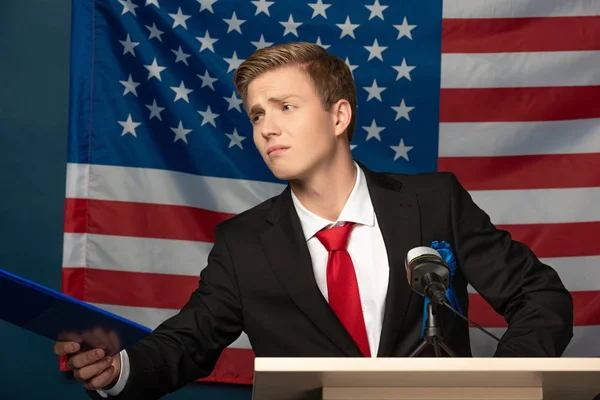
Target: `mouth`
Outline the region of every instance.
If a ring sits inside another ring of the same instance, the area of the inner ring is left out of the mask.
[[[272,157],[283,154],[284,153],[289,149],[289,147],[278,145],[270,147],[267,150],[267,156]]]

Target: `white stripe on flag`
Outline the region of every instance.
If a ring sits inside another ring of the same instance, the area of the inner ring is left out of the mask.
[[[596,291],[600,290],[600,256],[579,256],[577,257],[567,257],[545,258],[540,258],[541,262],[546,264],[556,270],[567,290],[572,292],[579,291]],[[467,286],[469,293],[478,293],[470,284]]]
[[[90,164],[79,164],[67,163],[66,172],[66,198],[87,198],[88,181],[90,170]]]
[[[201,271],[206,265],[209,252],[212,247],[211,243],[159,239],[139,238],[105,235],[96,235],[90,234],[89,239],[92,244],[90,249],[102,248],[105,253],[102,257],[92,254],[87,267],[93,269],[178,275],[198,277]],[[549,265],[557,271],[569,291],[593,291],[600,290],[600,256],[580,256],[571,257],[542,258],[541,261]],[[85,234],[66,234],[68,243],[81,243]],[[76,264],[74,259],[64,267],[82,267],[84,263]],[[470,293],[475,293],[474,289],[469,286]]]
[[[172,240],[89,234],[88,249],[88,267],[96,269],[165,274],[193,276],[198,276],[207,263],[208,255],[214,243],[177,240]],[[83,264],[71,264],[77,266]]]
[[[600,152],[600,119],[584,119],[580,120],[532,122],[492,122],[470,123],[441,123],[439,134],[439,157],[447,157],[510,156],[523,155],[566,154],[576,154]]]
[[[284,189],[285,185],[273,183],[234,179],[201,176],[164,170],[110,166],[98,165],[92,165],[88,198],[92,199],[137,202],[189,206],[227,213],[240,213],[279,193]],[[82,171],[88,169],[86,164],[69,164],[67,172],[71,175],[81,175]],[[72,193],[71,197],[79,197],[83,194],[72,189],[68,188],[67,192]]]
[[[566,16],[593,16],[600,15],[600,1],[596,0],[542,0],[538,1],[518,0],[443,0],[443,18],[504,18]]]
[[[479,206],[489,214],[494,224],[528,224],[551,223],[566,223],[600,221],[600,187],[584,188],[548,189],[508,190],[491,190],[471,191],[472,198]]]
[[[441,88],[488,88],[513,87],[579,86],[600,85],[600,68],[590,68],[589,65],[600,65],[600,51],[558,51],[552,52],[483,53],[469,54],[443,54],[441,68]]]
[[[172,309],[147,308],[141,307],[135,307],[90,303],[91,304],[107,311],[133,321],[149,328],[154,329],[161,323],[172,316],[177,314],[178,310]],[[251,348],[248,337],[245,333],[242,333],[240,337],[228,347],[249,349]]]
[[[276,194],[276,185],[267,183],[252,182],[253,191],[251,196],[240,196],[245,192],[233,189],[230,181],[226,179],[210,179],[210,191],[214,196],[184,196],[176,190],[167,190],[169,176],[175,181],[186,175],[186,184],[191,186],[206,184],[206,178],[177,173],[170,173],[163,171],[110,167],[94,179],[104,179],[104,187],[111,187],[110,193],[103,197],[90,191],[91,198],[99,197],[109,200],[172,204],[197,207],[218,208],[218,211],[240,213],[259,201],[257,193],[267,196],[269,190]],[[511,190],[472,191],[471,193],[476,203],[488,213],[495,224],[522,224],[579,222],[600,221],[600,210],[597,206],[600,202],[600,188],[587,188]],[[238,198],[232,199],[232,193],[237,193]],[[157,190],[152,188],[162,188]]]
[[[86,253],[85,248],[87,237],[86,239],[87,233],[81,233],[75,234],[73,233],[64,233],[63,238],[63,254],[62,267],[78,267],[86,265],[85,258]]]

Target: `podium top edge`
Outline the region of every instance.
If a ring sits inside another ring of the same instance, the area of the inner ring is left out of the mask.
[[[519,371],[528,372],[600,372],[600,358],[554,358],[550,357],[532,358],[451,358],[447,357],[435,358],[355,358],[351,357],[331,358],[310,358],[256,357],[255,362],[255,372],[351,372],[384,371],[391,372],[446,371],[509,372]]]

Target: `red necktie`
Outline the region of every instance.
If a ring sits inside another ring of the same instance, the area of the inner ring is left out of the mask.
[[[320,231],[315,235],[329,253],[327,264],[327,283],[329,304],[343,325],[353,338],[365,357],[370,357],[370,351],[362,309],[358,285],[352,260],[347,250],[348,237],[355,223],[346,223],[345,225]]]

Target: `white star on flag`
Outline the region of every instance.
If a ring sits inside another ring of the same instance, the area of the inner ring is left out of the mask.
[[[397,39],[399,39],[405,36],[412,40],[412,36],[411,31],[418,25],[408,25],[408,23],[406,18],[405,16],[401,25],[394,25],[394,29],[395,28],[399,31]]]
[[[141,84],[133,81],[130,73],[127,81],[119,81],[125,88],[123,93],[123,97],[124,96],[129,93],[133,93],[137,98],[137,93],[136,88]]]
[[[355,39],[355,37],[354,30],[361,25],[357,24],[352,24],[349,16],[347,16],[344,24],[335,24],[342,30],[341,34],[340,39],[347,35],[348,35]]]
[[[236,128],[234,128],[234,130],[232,134],[226,134],[226,135],[230,140],[230,142],[228,148],[230,148],[234,146],[235,145],[239,147],[239,148],[243,150],[242,141],[246,139],[246,137],[242,136],[239,135]]]
[[[123,46],[124,47],[123,52],[123,56],[127,53],[131,53],[135,58],[134,48],[140,44],[139,42],[132,42],[128,33],[125,41],[119,41]]]
[[[324,49],[328,49],[330,46],[331,45],[326,45],[322,44],[320,37],[321,36],[317,37],[317,40],[315,44],[316,44],[324,48]]]
[[[149,40],[156,38],[161,42],[162,42],[162,40],[161,35],[165,33],[164,32],[159,30],[156,26],[154,22],[152,26],[152,27],[145,25],[146,28],[150,31]]]
[[[404,100],[403,98],[399,106],[392,106],[391,108],[397,113],[395,118],[395,122],[396,121],[401,118],[405,118],[406,120],[410,121],[409,112],[413,110],[416,107],[407,107]]]
[[[231,19],[222,19],[228,24],[228,28],[227,33],[229,33],[233,30],[235,30],[241,34],[242,34],[241,27],[241,25],[247,20],[241,20],[237,18],[235,11],[234,10]]]
[[[144,65],[145,68],[149,71],[147,80],[149,80],[153,77],[157,78],[159,81],[163,81],[162,80],[160,73],[168,67],[159,66],[155,57],[151,65]]]
[[[218,115],[220,114],[216,114],[211,111],[211,108],[209,104],[206,111],[198,111],[198,112],[203,118],[203,122],[202,120],[201,126],[206,125],[204,124],[209,123],[215,127],[216,127],[215,119],[220,116]]]
[[[206,49],[208,49],[212,52],[215,53],[215,51],[213,45],[220,39],[215,39],[211,38],[209,33],[207,29],[204,37],[196,37],[196,39],[202,43],[201,47],[199,51],[201,52]]]
[[[237,111],[242,112],[240,105],[242,104],[242,100],[237,97],[235,90],[234,90],[231,97],[224,97],[224,98],[228,103],[228,111],[232,109],[234,107]]]
[[[404,57],[400,66],[393,66],[393,67],[398,73],[396,79],[396,81],[402,78],[406,78],[410,81],[411,80],[410,73],[410,72],[417,67],[413,66],[407,66],[406,61]]]
[[[187,30],[187,26],[186,21],[187,19],[191,18],[191,15],[186,15],[182,14],[181,6],[180,8],[179,6],[177,14],[172,14],[170,13],[168,14],[174,21],[172,28],[174,30],[177,26],[181,26]]]
[[[262,33],[258,42],[254,41],[250,43],[255,46],[257,50],[267,47],[268,47],[274,44],[274,42],[266,42]]]
[[[378,127],[374,118],[371,125],[369,126],[363,126],[362,128],[368,132],[368,134],[365,140],[366,141],[367,141],[372,138],[379,140],[377,141],[381,141],[380,133],[386,128],[384,127]]]
[[[255,17],[256,16],[262,12],[263,12],[268,16],[270,16],[269,7],[275,3],[273,1],[259,0],[260,1],[253,0],[252,2],[257,8],[255,13]]]
[[[119,0],[122,6],[123,4],[123,9],[121,15],[123,15],[127,13],[127,12],[131,12],[133,15],[137,17],[135,9],[136,8],[140,6],[133,4],[131,0]]]
[[[346,57],[345,62],[348,66],[351,72],[353,73],[354,70],[360,66],[358,65],[352,65],[350,62],[348,57]]]
[[[320,15],[326,19],[327,19],[326,10],[327,8],[331,7],[331,4],[324,4],[321,0],[317,0],[317,3],[311,3],[307,4],[312,8],[313,8],[313,13],[311,19],[317,17],[315,16]]]
[[[368,50],[370,54],[369,53],[368,61],[376,57],[382,61],[383,61],[383,59],[382,52],[386,50],[388,46],[380,46],[377,39],[375,39],[373,45],[371,46],[362,46],[367,50]]]
[[[212,9],[212,5],[218,0],[197,0],[198,3],[200,3],[200,8],[199,12],[201,12],[204,10],[208,10],[209,12],[214,14],[214,10]]]
[[[298,34],[297,29],[302,23],[294,21],[293,16],[291,13],[287,22],[283,21],[280,21],[280,24],[284,26],[285,28],[283,35],[284,36],[286,36],[289,32],[297,37],[298,37]]]
[[[155,117],[162,121],[162,118],[160,113],[166,108],[162,107],[159,107],[156,102],[155,98],[152,105],[146,105],[146,106],[150,111],[150,113],[149,120]]]
[[[219,78],[214,78],[210,77],[208,70],[206,70],[203,76],[202,76],[198,74],[196,75],[202,80],[202,84],[201,88],[208,86],[214,91],[215,89],[213,83],[219,80],[217,79]]]
[[[145,6],[154,5],[158,8],[160,9],[160,7],[158,1],[159,0],[146,0]]]
[[[232,57],[230,58],[224,58],[224,59],[229,65],[227,72],[230,72],[238,68],[245,59],[239,59],[237,56],[236,51],[234,51]]]
[[[176,94],[174,101],[175,102],[181,99],[182,99],[188,103],[189,103],[188,94],[189,94],[194,91],[192,90],[194,89],[188,89],[184,86],[184,82],[182,80],[179,87],[170,87]]]
[[[132,118],[130,113],[126,121],[117,121],[123,128],[123,130],[121,136],[124,136],[125,134],[129,133],[135,137],[137,137],[135,130],[142,123],[134,122]]]
[[[378,87],[376,80],[375,78],[371,87],[363,87],[369,94],[367,101],[368,101],[373,98],[377,98],[380,102],[381,100],[382,102],[381,93],[388,88],[384,87]]]
[[[187,58],[191,57],[191,55],[189,54],[184,53],[180,45],[177,51],[172,49],[171,50],[176,56],[175,64],[181,61],[187,66],[189,66],[188,61],[187,63]]]
[[[365,7],[369,9],[371,13],[370,12],[369,20],[370,20],[375,17],[379,17],[382,20],[384,20],[383,13],[384,10],[388,8],[388,6],[386,5],[380,5],[379,0],[375,0],[375,3],[372,5],[365,5]]]
[[[405,146],[403,140],[402,138],[398,146],[390,146],[391,149],[395,151],[394,161],[401,157],[409,161],[408,152],[409,151],[414,148],[412,147],[414,146]]]
[[[193,130],[189,129],[184,129],[183,124],[182,126],[182,121],[179,121],[179,124],[177,128],[173,128],[173,127],[170,128],[175,134],[174,142],[178,141],[176,140],[181,140],[187,144],[188,144],[187,139],[187,134],[188,134]]]

